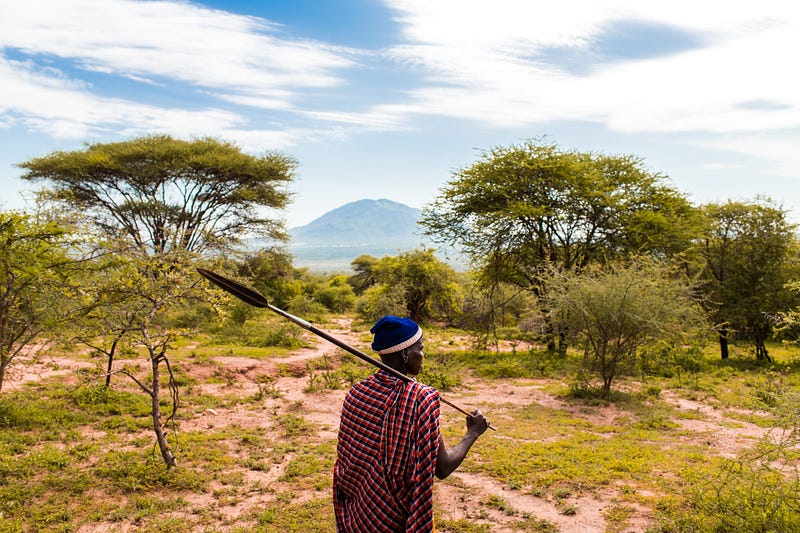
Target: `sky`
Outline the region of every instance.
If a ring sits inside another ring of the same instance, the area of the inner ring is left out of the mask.
[[[189,139],[208,136],[231,142],[253,156],[276,150],[299,161],[285,220],[288,228],[304,225],[335,208],[356,200],[386,198],[420,209],[435,198],[457,170],[475,162],[488,150],[542,138],[567,150],[639,156],[647,169],[665,176],[695,204],[770,197],[800,222],[800,72],[795,57],[800,49],[800,8],[795,1],[685,0],[658,1],[624,0],[256,0],[246,1],[0,0],[0,209],[26,209],[32,201],[31,184],[20,179],[19,163],[60,150],[80,150],[91,143],[120,141],[155,133]]]

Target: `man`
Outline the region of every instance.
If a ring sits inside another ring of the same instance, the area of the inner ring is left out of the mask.
[[[486,419],[477,409],[467,419],[467,433],[456,446],[448,450],[440,434],[439,421],[439,395],[437,389],[412,381],[403,381],[382,369],[352,387],[345,398],[341,417],[333,484],[337,531],[350,533],[433,532],[432,490],[434,475],[443,480],[458,467],[475,441],[489,427]],[[372,349],[378,353],[385,364],[408,376],[416,376],[421,369],[423,354],[422,330],[413,320],[385,315],[369,331],[374,334]]]

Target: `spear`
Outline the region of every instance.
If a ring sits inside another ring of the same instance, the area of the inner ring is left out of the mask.
[[[250,305],[259,308],[266,308],[280,315],[301,327],[330,342],[368,363],[373,365],[406,382],[414,381],[412,378],[387,365],[381,361],[366,354],[324,331],[305,320],[289,313],[269,303],[265,296],[251,288],[209,270],[197,267],[197,271],[204,277],[224,290]],[[471,418],[472,414],[440,396],[440,401]],[[488,425],[489,429],[496,430],[494,426]]]

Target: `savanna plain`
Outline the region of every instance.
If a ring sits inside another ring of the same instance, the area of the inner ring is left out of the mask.
[[[557,532],[800,531],[797,430],[800,363],[797,347],[770,346],[773,363],[757,363],[746,346],[734,346],[730,360],[721,361],[712,344],[699,356],[619,378],[610,397],[597,393],[590,380],[578,380],[581,353],[559,356],[517,339],[498,339],[478,349],[473,338],[455,329],[427,327],[423,382],[438,387],[445,398],[466,408],[480,408],[496,428],[481,437],[460,469],[434,487],[437,532]],[[149,400],[120,369],[147,379],[150,360],[134,350],[118,355],[109,388],[104,385],[107,360],[78,347],[56,346],[43,355],[17,361],[0,393],[0,532],[335,532],[331,488],[339,412],[347,388],[374,369],[333,345],[269,314],[257,315],[235,339],[222,333],[192,333],[174,343],[169,357],[178,385],[179,406],[169,424],[168,439],[179,465],[168,470],[155,446]],[[369,354],[369,327],[346,315],[327,316],[314,325]],[[447,444],[454,445],[464,433],[464,416],[442,404],[442,431]],[[278,331],[286,342],[264,339]],[[171,414],[172,404],[165,398],[162,410]]]

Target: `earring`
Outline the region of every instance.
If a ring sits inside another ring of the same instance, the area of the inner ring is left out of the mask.
[[[402,356],[404,363],[407,363],[408,361],[408,354],[407,350],[403,350],[402,355]]]

